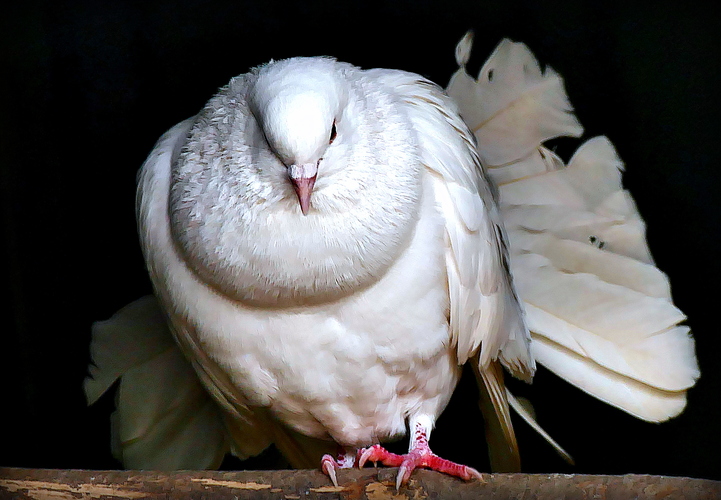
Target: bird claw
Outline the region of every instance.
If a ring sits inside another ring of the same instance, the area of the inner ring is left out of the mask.
[[[357,455],[346,452],[345,448],[341,447],[337,458],[325,453],[321,460],[321,469],[331,480],[334,486],[338,487],[337,474],[337,469],[352,468],[356,463],[357,459]]]
[[[396,480],[396,490],[399,491],[401,486],[407,483],[409,479],[411,474],[415,468],[415,464],[409,461],[404,461],[399,468]]]
[[[467,476],[466,480],[476,479],[484,483],[486,482],[483,478],[482,474],[474,468],[466,466],[466,471],[468,474],[468,478]]]
[[[357,458],[359,468],[363,468],[366,462],[369,460],[373,453],[372,447],[358,450],[358,460]],[[374,465],[376,464],[374,461]]]
[[[328,475],[334,486],[339,487],[336,474],[336,469],[339,467],[335,459],[331,456],[326,454],[322,457],[321,464],[321,468],[323,472]]]
[[[357,459],[359,469],[363,467],[367,461],[372,461],[376,466],[379,461],[388,466],[399,466],[398,458],[403,458],[400,456],[389,452],[379,445],[377,444],[364,449],[359,449]]]

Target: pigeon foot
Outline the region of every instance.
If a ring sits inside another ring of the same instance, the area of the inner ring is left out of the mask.
[[[466,480],[475,478],[483,480],[481,474],[473,468],[444,459],[432,453],[428,443],[428,436],[430,432],[430,426],[418,421],[414,427],[409,453],[405,455],[400,455],[389,452],[380,445],[374,445],[358,451],[357,460],[359,467],[363,467],[366,462],[370,461],[375,463],[380,462],[384,465],[399,468],[396,484],[397,490],[406,483],[414,469],[419,467],[433,470]]]
[[[389,452],[379,445],[375,445],[359,451],[358,466],[363,467],[367,461],[375,463],[379,462],[386,466],[399,467],[396,485],[397,490],[407,482],[415,468],[425,468],[433,470],[466,480],[476,479],[482,479],[481,474],[473,468],[444,459],[432,453],[428,446],[415,448],[405,455],[399,455]]]

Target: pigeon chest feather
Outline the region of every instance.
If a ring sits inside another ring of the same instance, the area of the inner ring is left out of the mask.
[[[338,114],[338,136],[315,165],[317,172],[307,216],[303,214],[293,185],[289,178],[289,168],[268,145],[264,132],[249,113],[227,115],[231,105],[210,106],[198,119],[183,150],[173,168],[169,202],[170,227],[181,256],[203,280],[223,295],[257,307],[289,307],[327,302],[372,285],[393,263],[407,245],[418,217],[424,168],[418,154],[417,138],[407,117],[389,93],[376,91],[356,100]]]
[[[366,289],[336,302],[310,307],[280,310],[272,314],[260,309],[236,309],[235,323],[242,326],[232,331],[204,330],[202,341],[207,351],[230,377],[234,385],[251,405],[269,407],[279,420],[304,434],[322,438],[330,438],[347,445],[363,445],[404,433],[406,416],[421,410],[433,414],[440,414],[457,380],[459,367],[449,341],[447,313],[448,301],[443,262],[443,228],[430,217],[417,227],[407,249],[382,278]]]

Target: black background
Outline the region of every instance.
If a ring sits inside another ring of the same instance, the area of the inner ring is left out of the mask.
[[[2,44],[0,135],[3,287],[0,374],[0,466],[65,468],[117,468],[109,452],[109,415],[113,404],[112,395],[88,410],[80,387],[87,370],[90,325],[151,290],[135,235],[134,208],[135,173],[159,136],[173,124],[196,113],[206,100],[233,76],[270,59],[299,55],[331,55],[364,67],[392,67],[418,72],[445,86],[455,68],[454,45],[469,27],[477,32],[470,68],[476,70],[503,36],[527,43],[542,63],[550,65],[564,77],[570,99],[589,138],[603,133],[611,139],[628,167],[624,179],[648,224],[649,243],[658,266],[669,274],[676,304],[687,314],[696,339],[702,377],[689,396],[689,407],[682,416],[662,425],[644,423],[591,398],[541,369],[531,389],[521,391],[533,399],[540,423],[576,457],[576,467],[567,466],[521,422],[516,423],[526,472],[651,473],[721,479],[719,416],[721,388],[718,327],[719,181],[719,24],[705,8],[661,0],[645,8],[633,2],[454,2],[400,1],[396,3],[321,1],[295,3],[239,1],[175,3],[169,1],[65,2],[24,2],[5,7],[0,25]],[[472,381],[465,380],[430,441],[436,453],[488,470],[485,446]],[[556,141],[566,160],[579,141]]]

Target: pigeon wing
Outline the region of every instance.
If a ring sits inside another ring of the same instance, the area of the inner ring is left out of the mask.
[[[492,186],[480,163],[473,136],[458,114],[455,103],[434,84],[415,75],[396,71],[375,70],[376,75],[394,89],[405,104],[418,139],[420,160],[425,167],[436,203],[446,228],[446,266],[450,304],[449,319],[451,340],[461,365],[471,358],[476,369],[482,393],[481,404],[486,420],[487,431],[494,439],[489,441],[494,470],[517,470],[519,465],[517,445],[511,424],[501,365],[518,378],[530,380],[536,367],[529,349],[530,337],[524,323],[522,311],[512,285],[508,264],[505,236]]]

